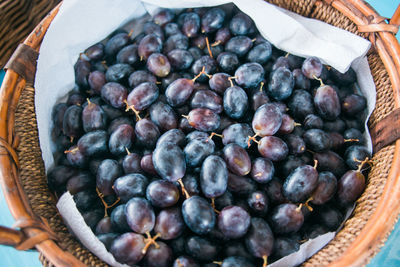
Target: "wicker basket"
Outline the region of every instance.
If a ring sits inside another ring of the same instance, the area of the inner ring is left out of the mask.
[[[374,165],[369,175],[366,190],[358,200],[353,216],[346,222],[344,227],[329,244],[306,262],[304,266],[359,266],[367,263],[371,257],[377,253],[391,231],[397,219],[400,209],[398,202],[400,198],[400,141],[395,141],[400,137],[400,133],[397,129],[400,125],[400,46],[394,35],[397,31],[400,23],[400,6],[389,23],[362,0],[268,0],[272,3],[307,17],[315,18],[367,38],[372,42],[373,46],[368,54],[368,60],[377,90],[376,108],[371,117],[369,123],[374,145]],[[0,227],[0,243],[24,250],[35,247],[40,253],[40,259],[45,266],[107,266],[85,248],[69,233],[56,209],[55,200],[47,187],[45,173],[38,141],[38,134],[34,104],[34,91],[33,84],[39,47],[46,30],[58,11],[58,5],[36,28],[18,48],[7,65],[7,71],[0,92],[0,182],[7,202],[12,213],[16,220],[15,229]]]

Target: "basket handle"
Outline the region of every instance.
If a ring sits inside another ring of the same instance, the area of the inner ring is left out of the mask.
[[[399,4],[395,12],[390,20],[390,24],[391,24],[398,27],[400,26],[400,4]]]
[[[2,226],[0,226],[0,244],[9,246],[16,247],[20,244],[21,244],[23,239],[24,239],[24,235],[22,232],[22,231]]]

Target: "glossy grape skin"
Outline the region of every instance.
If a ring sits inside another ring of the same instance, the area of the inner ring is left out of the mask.
[[[237,86],[233,86],[228,88],[227,88],[225,92],[224,91],[223,103],[225,114],[234,119],[238,119],[242,117],[247,110],[248,106],[248,98],[246,92],[241,88]]]
[[[121,200],[124,203],[128,202],[131,198],[136,197],[145,197],[146,188],[149,182],[147,178],[143,175],[138,173],[133,173],[117,178],[114,183],[113,188],[116,194]]]
[[[358,145],[355,145],[348,147],[345,152],[344,158],[346,163],[349,168],[354,170],[357,169],[360,164],[360,162],[364,160],[368,157],[369,158],[371,158],[371,155],[367,148],[363,146]]]
[[[136,173],[142,173],[141,165],[140,164],[141,160],[141,156],[139,154],[135,153],[129,153],[123,158],[122,163],[122,167],[125,174]]]
[[[161,210],[157,216],[155,225],[154,229],[155,233],[160,234],[160,238],[164,240],[169,240],[177,238],[181,235],[185,228],[185,224],[182,217],[181,210],[177,207],[170,208]]]
[[[278,133],[283,134],[288,134],[292,133],[295,127],[295,123],[294,119],[290,116],[286,114],[283,114],[282,118],[282,122],[281,126],[278,131]]]
[[[88,77],[90,73],[91,67],[91,63],[81,58],[79,58],[74,66],[75,79],[75,83],[80,87],[83,88],[87,88],[88,86]]]
[[[349,85],[356,82],[357,81],[357,77],[355,71],[351,68],[350,68],[344,73],[342,73],[338,71],[334,68],[331,68],[330,71],[330,78],[336,82],[337,83],[343,85]]]
[[[73,93],[68,96],[67,103],[68,106],[73,105],[81,106],[85,101],[85,97],[82,94],[78,93]]]
[[[63,130],[63,121],[65,112],[68,108],[69,107],[65,104],[67,103],[59,103],[55,105],[52,110],[52,116],[51,116],[53,124],[54,130],[55,130],[57,135],[61,134],[61,133]]]
[[[191,257],[187,256],[179,256],[174,262],[173,267],[200,267],[200,265],[194,261]]]
[[[229,29],[226,27],[222,27],[224,28],[220,28],[215,34],[215,43],[219,43],[219,44],[223,45],[231,38],[231,34]]]
[[[278,237],[275,239],[274,246],[273,254],[277,259],[282,258],[286,256],[299,250],[300,249],[300,245],[296,240],[286,237]]]
[[[202,16],[201,21],[201,29],[202,33],[208,33],[213,32],[221,28],[225,19],[226,13],[225,15],[225,11],[220,8],[215,7],[210,9]]]
[[[164,44],[163,54],[167,54],[174,49],[178,49],[187,50],[189,46],[189,39],[184,35],[180,33],[179,33],[169,37]]]
[[[272,228],[276,234],[284,234],[297,232],[300,229],[304,222],[304,218],[303,214],[301,210],[297,210],[297,206],[288,202],[287,204],[282,204],[277,206],[273,211],[270,218]]]
[[[146,147],[147,147],[151,148],[155,146],[156,142],[160,135],[160,132],[158,128],[151,120],[147,119],[143,119],[139,121],[138,121],[135,126],[135,133],[138,143]]]
[[[80,171],[70,177],[66,184],[66,189],[73,195],[77,194],[77,193],[85,190],[89,190],[93,185],[93,180],[94,180],[90,173],[86,171]]]
[[[104,234],[101,234],[97,235],[97,239],[98,238],[100,242],[102,242],[107,250],[109,251],[111,247],[112,242],[118,237],[118,234],[112,233],[108,233]]]
[[[197,108],[190,111],[187,118],[190,125],[191,126],[197,130],[207,132],[213,131],[217,129],[220,125],[220,117],[216,113],[209,109],[203,108]]]
[[[90,60],[99,60],[103,58],[104,52],[104,45],[101,43],[96,43],[85,50],[84,53]]]
[[[152,156],[153,164],[157,172],[162,178],[172,182],[174,182],[180,179],[185,175],[186,169],[186,165],[183,151],[176,145],[172,143],[166,143],[157,147],[154,151]]]
[[[268,211],[269,205],[269,201],[267,195],[262,191],[254,191],[249,195],[247,199],[247,203],[248,205],[255,214],[260,215],[265,215]]]
[[[138,70],[134,72],[129,76],[129,86],[133,88],[134,88],[141,84],[142,83],[147,82],[156,83],[157,81],[156,77],[150,73],[144,70]]]
[[[290,111],[292,116],[300,121],[302,121],[306,116],[310,114],[314,114],[314,106],[313,99],[309,92],[308,92],[304,90],[295,90],[290,98],[288,103],[288,107]]]
[[[181,74],[176,72],[172,72],[166,77],[161,80],[161,83],[163,91],[165,91],[165,90],[171,83],[180,78],[182,78],[182,76]],[[164,97],[165,99],[165,96],[161,96]]]
[[[264,70],[263,68],[260,64],[253,62],[249,63],[246,63],[242,65],[235,71],[236,83],[246,88],[253,88],[258,86],[261,81],[262,83],[264,76]]]
[[[318,116],[314,114],[310,114],[305,117],[303,124],[304,129],[306,130],[315,128],[316,129],[323,129],[324,123],[322,119]]]
[[[194,59],[191,53],[186,50],[176,49],[174,49],[168,53],[168,59],[172,67],[177,70],[184,70],[189,68],[192,64],[194,60]]]
[[[256,182],[261,183],[268,183],[273,178],[275,171],[274,165],[273,164],[269,159],[263,158],[259,157],[261,158],[257,158],[252,162],[251,175],[251,176]]]
[[[194,61],[195,61],[202,57],[203,55],[203,53],[201,49],[197,47],[191,47],[187,50],[190,52],[192,56]]]
[[[310,197],[312,193],[318,185],[318,174],[317,170],[313,167],[309,165],[305,165],[297,168],[293,171],[290,174],[286,179],[283,185],[283,193],[285,197],[291,201],[296,203],[306,201]]]
[[[244,13],[241,12],[237,14],[231,19],[229,26],[229,28],[233,35],[246,35],[248,34],[253,23],[253,22],[249,16],[248,16]]]
[[[145,246],[145,239],[142,235],[130,232],[131,233],[126,233],[116,238],[112,244],[110,250],[111,253],[114,257],[117,262],[124,263],[131,265],[138,263],[144,256],[142,252]]]
[[[248,146],[247,142],[248,140],[248,136],[253,136],[254,134],[251,128],[248,124],[242,123],[236,123],[231,125],[224,129],[222,133],[223,136],[222,141],[224,145],[231,144],[229,143],[234,143],[242,147],[243,148],[247,148]]]
[[[284,140],[287,145],[289,149],[289,154],[297,155],[302,154],[306,151],[306,144],[303,139],[300,136],[292,134],[288,134],[284,136]]]
[[[175,13],[172,11],[174,10],[166,9],[160,9],[153,15],[152,19],[155,24],[162,26],[166,25],[168,23],[172,22],[175,16]]]
[[[310,57],[310,58],[305,59],[302,66],[302,71],[305,76],[310,79],[314,79],[314,75],[317,79],[318,78],[320,77],[322,72],[323,66],[321,62],[318,58],[314,57]]]
[[[172,129],[177,128],[178,124],[177,116],[172,107],[167,104],[160,101],[156,102],[150,106],[149,111],[151,120],[156,124],[161,131],[167,131]]]
[[[221,113],[223,109],[222,105],[222,101],[221,97],[214,92],[209,90],[197,90],[193,96],[190,104],[192,109],[199,108],[206,108],[211,110],[217,113]]]
[[[63,133],[66,135],[70,137],[74,137],[74,138],[78,137],[83,133],[82,116],[82,107],[74,105],[72,105],[65,110],[63,121]]]
[[[285,202],[287,202],[287,200],[283,195],[282,189],[283,185],[281,181],[275,177],[268,183],[267,183],[263,189],[267,194],[268,198],[271,202],[271,203],[275,205],[277,204],[281,204]]]
[[[161,78],[165,77],[169,74],[171,69],[171,65],[167,57],[162,54],[158,53],[153,53],[148,57],[147,62],[147,69],[151,72],[156,76]]]
[[[192,196],[184,201],[182,205],[182,213],[185,224],[195,233],[201,235],[205,234],[211,231],[214,227],[216,222],[215,215],[214,211],[210,203],[205,199],[199,196]]]
[[[233,240],[227,243],[226,243],[223,249],[223,253],[225,257],[239,257],[244,258],[249,261],[250,261],[253,259],[245,247],[244,243],[239,241],[238,241]]]
[[[163,46],[162,41],[157,35],[153,34],[147,34],[140,42],[138,48],[138,54],[140,58],[145,60],[153,53],[157,53],[161,52]]]
[[[97,224],[101,219],[104,215],[103,211],[101,209],[97,209],[93,210],[87,211],[81,214],[86,224],[90,227],[92,231],[94,231]]]
[[[312,195],[312,198],[311,203],[318,205],[322,205],[328,201],[335,195],[337,187],[337,179],[333,174],[333,173],[325,171],[326,172],[320,172],[318,176],[318,184]]]
[[[252,123],[252,127],[254,132],[261,136],[273,135],[278,131],[281,126],[282,122],[282,113],[276,105],[271,103],[267,103],[258,108],[255,113],[253,117]]]
[[[221,210],[218,217],[218,228],[223,234],[227,238],[234,239],[239,238],[245,235],[250,225],[250,216],[245,210],[240,207],[236,206],[229,206]]]
[[[346,172],[347,168],[345,164],[345,162],[342,157],[341,157],[336,153],[331,151],[328,151],[324,152],[314,153],[314,159],[318,161],[317,169],[320,171],[328,171],[333,173],[336,177],[340,177]]]
[[[171,248],[163,242],[159,241],[157,241],[157,243],[159,247],[158,248],[154,246],[150,246],[144,258],[144,261],[147,267],[166,267],[171,266],[171,264],[173,260],[173,252]]]
[[[74,145],[67,150],[72,152],[67,153],[66,157],[69,164],[67,165],[70,165],[74,167],[82,168],[86,167],[86,166],[88,162],[88,157],[84,155],[77,145]]]
[[[96,181],[97,187],[102,194],[106,196],[113,194],[114,194],[114,190],[112,188],[112,184],[113,186],[115,180],[122,175],[122,170],[120,166],[117,161],[110,159],[106,159],[102,161],[102,162],[99,166],[97,172]]]
[[[135,139],[134,131],[133,127],[127,124],[121,124],[110,136],[108,146],[109,147],[109,151],[114,155],[119,155],[124,154],[126,153],[126,149],[130,149]]]
[[[262,156],[269,159],[273,161],[278,161],[282,160],[286,158],[288,154],[288,148],[285,142],[281,139],[277,137],[273,136],[264,136],[259,142],[258,146],[258,150]]]
[[[353,94],[346,96],[343,100],[342,105],[342,109],[344,114],[355,117],[355,116],[359,116],[359,113],[363,111],[366,107],[366,102],[367,104],[365,97],[362,96],[357,94]]]
[[[132,198],[126,203],[124,211],[126,215],[127,222],[130,227],[134,232],[143,234],[150,231],[154,228],[155,222],[155,215],[152,207],[149,201],[143,198],[135,197]]]
[[[99,221],[96,227],[95,232],[96,235],[102,234],[111,233],[112,228],[111,225],[111,218],[109,217],[105,217]]]
[[[104,103],[101,107],[104,112],[108,122],[115,119],[119,117],[121,117],[125,114],[122,111],[122,110],[117,109],[109,105],[105,104]]]
[[[341,107],[340,103],[339,98],[336,92],[332,87],[328,85],[323,85],[325,86],[320,86],[317,90],[314,97],[314,102],[316,109],[316,110],[321,117],[328,120],[334,120],[340,115],[341,111]]]
[[[110,216],[111,220],[112,228],[117,231],[124,233],[125,232],[131,231],[131,230],[127,222],[125,212],[124,213],[125,208],[125,204],[123,204],[116,206],[112,211]]]
[[[155,180],[149,184],[146,190],[146,197],[150,202],[153,206],[163,208],[172,206],[178,202],[180,196],[178,188],[172,183],[168,181],[164,180]]]
[[[138,45],[136,44],[131,44],[121,49],[118,53],[116,57],[116,62],[118,63],[122,63],[131,65],[135,65],[139,60],[138,55]]]
[[[305,165],[306,163],[302,158],[297,156],[291,155],[289,155],[286,159],[279,164],[278,168],[279,172],[282,176],[283,177],[287,177],[293,171],[298,167]]]
[[[222,158],[218,156],[214,155],[210,155],[204,160],[202,165],[201,170],[199,181],[200,183],[201,189],[205,197],[210,198],[214,198],[220,196],[225,192],[227,188],[228,178],[228,173],[227,169],[226,164]]]
[[[280,67],[274,71],[272,72],[270,80],[268,86],[268,92],[270,96],[279,101],[284,100],[290,97],[292,93],[294,85],[294,79],[292,74],[291,71],[286,68]]]
[[[181,106],[186,103],[186,102],[190,97],[194,89],[194,84],[193,80],[188,79],[184,78],[179,78],[171,83],[167,88],[165,92],[165,94],[168,104],[172,106],[173,107]]]
[[[106,129],[107,121],[107,116],[103,109],[98,105],[94,103],[90,102],[83,110],[82,113],[82,125],[85,132],[88,132],[96,130],[102,130]]]
[[[269,42],[265,42],[257,45],[252,48],[247,55],[247,57],[246,57],[248,62],[255,62],[260,64],[264,64],[271,58],[272,52],[272,48],[270,43]]]
[[[183,34],[190,38],[190,37],[195,37],[200,29],[200,16],[197,14],[193,12],[188,12],[190,13],[185,13],[184,16],[182,25],[181,29]]]
[[[76,174],[76,170],[73,168],[61,165],[58,165],[48,171],[47,176],[47,182],[51,190],[56,191],[60,190],[63,186],[64,187],[67,182],[72,176]]]
[[[125,33],[118,33],[109,39],[106,43],[104,49],[106,56],[113,56],[119,52],[122,48],[126,46],[129,42],[130,37]]]
[[[251,163],[250,158],[246,150],[240,146],[236,144],[232,143],[234,144],[229,144],[224,147],[223,152],[223,156],[227,166],[229,170],[235,174],[242,176],[244,176],[248,174],[251,170]]]
[[[189,119],[183,118],[182,117],[179,123],[179,127],[178,128],[182,131],[187,134],[188,133],[189,133],[195,130],[189,123],[188,120]]]
[[[216,258],[217,255],[219,250],[218,246],[213,242],[205,238],[197,236],[193,236],[188,238],[185,245],[185,249],[188,254],[194,258],[198,260],[206,262],[211,261]]]
[[[318,129],[309,129],[311,130],[307,130],[303,135],[303,138],[307,146],[307,147],[313,151],[318,152],[326,151],[330,149],[332,145],[330,138],[328,134],[322,130]]]
[[[294,84],[296,88],[300,89],[309,90],[311,85],[310,86],[310,81],[306,76],[305,78],[304,74],[303,74],[301,69],[294,69],[292,72],[294,80]]]
[[[256,190],[257,186],[255,182],[251,179],[247,177],[244,177],[240,176],[230,173],[228,173],[228,190],[234,194],[236,194],[240,196],[245,196]]]
[[[214,142],[211,140],[207,139],[203,140],[199,139],[195,139],[191,141],[185,146],[184,150],[186,165],[189,167],[193,167],[201,165],[204,159],[208,156],[214,152],[215,146]]]
[[[229,78],[231,76],[225,73],[217,73],[213,75],[209,81],[209,83],[210,89],[221,95],[223,95],[226,89],[230,87],[231,85]]]
[[[125,107],[125,103],[124,102],[127,98],[128,92],[126,88],[120,84],[118,83],[113,82],[109,82],[104,85],[101,90],[101,96],[104,101],[109,104],[113,107],[119,109]]]
[[[180,29],[178,25],[179,24],[177,24],[173,22],[170,22],[165,25],[164,26],[164,32],[166,36],[167,37],[171,36],[175,34],[181,33]]]
[[[253,256],[260,258],[271,255],[274,244],[274,236],[272,231],[270,227],[267,222],[260,218],[252,218],[250,228],[248,233],[245,239],[245,243],[248,250]]]
[[[218,55],[217,60],[219,66],[222,71],[228,73],[232,73],[236,70],[240,63],[238,58],[236,54],[231,52],[223,52]]]
[[[107,70],[105,74],[105,75],[107,82],[111,82],[124,83],[129,80],[128,79],[128,78],[133,71],[133,69],[130,65],[126,64],[116,63],[118,64],[111,65]]]
[[[250,38],[246,36],[238,36],[231,38],[225,45],[225,50],[226,52],[230,52],[236,54],[239,58],[244,56],[249,52],[252,47],[253,44]]]
[[[181,147],[183,147],[185,143],[185,138],[186,138],[184,134],[181,130],[177,129],[173,129],[169,130],[162,135],[160,137],[157,142],[156,146],[159,146],[163,144],[168,142],[172,143]],[[208,135],[206,134],[205,134],[207,139]]]
[[[99,156],[108,152],[107,143],[108,139],[108,135],[106,131],[102,130],[96,130],[98,131],[93,131],[85,134],[79,139],[77,144],[80,152],[84,155],[89,157],[94,156]]]
[[[152,159],[152,154],[147,154],[142,157],[140,161],[140,169],[144,171],[145,173],[153,175],[157,175],[157,173],[154,167]]]
[[[363,174],[356,170],[349,170],[339,179],[337,187],[337,197],[339,201],[343,204],[348,204],[352,203],[361,195],[365,188],[366,184],[365,178]]]
[[[352,128],[348,128],[343,134],[343,138],[346,139],[355,139],[359,141],[353,141],[346,144],[363,144],[364,142],[364,137],[362,133],[358,129]]]
[[[198,75],[202,70],[204,66],[204,70],[207,74],[211,75],[215,73],[217,69],[217,64],[215,60],[209,56],[208,55],[204,55],[193,63],[191,69],[191,71],[193,75]],[[206,82],[208,78],[205,74],[203,74],[195,81],[202,82]]]
[[[132,106],[135,110],[140,111],[141,111],[147,108],[153,103],[156,101],[159,96],[159,92],[158,87],[153,83],[149,82],[145,82],[140,84],[132,90],[129,94],[127,98],[127,102],[129,106]]]
[[[225,258],[222,263],[221,267],[254,267],[254,265],[249,261],[246,258],[238,256],[230,256],[232,257]]]

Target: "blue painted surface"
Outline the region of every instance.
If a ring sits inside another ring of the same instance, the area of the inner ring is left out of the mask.
[[[400,266],[400,221],[399,221],[382,249],[374,259],[372,259],[368,267],[389,266]],[[5,246],[0,246],[0,267],[20,267],[24,266],[37,267],[42,266],[38,259],[38,252],[21,252]],[[400,4],[400,0],[367,0],[378,12],[380,14],[385,17],[391,17],[393,14],[396,7]],[[11,227],[14,222],[14,220],[10,213],[2,192],[0,194],[0,225]],[[0,70],[0,85],[4,77],[4,71]],[[396,36],[400,41],[400,33]]]

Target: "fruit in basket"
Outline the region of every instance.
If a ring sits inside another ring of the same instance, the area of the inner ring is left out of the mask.
[[[343,75],[314,57],[304,59],[277,49],[258,33],[252,20],[246,15],[235,10],[232,16],[219,7],[184,10],[179,14],[172,10],[162,9],[155,13],[152,20],[144,23],[142,32],[134,38],[123,30],[90,47],[81,54],[74,67],[77,88],[68,95],[66,103],[56,104],[52,116],[54,127],[52,134],[59,153],[56,166],[48,173],[48,187],[59,195],[67,190],[72,194],[86,222],[119,262],[144,266],[263,266],[298,249],[302,238],[313,238],[330,230],[335,231],[343,221],[344,209],[358,198],[364,189],[370,155],[363,137],[364,125],[360,118],[367,105],[365,97],[353,90],[356,76],[352,69]]]

